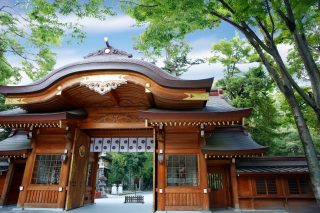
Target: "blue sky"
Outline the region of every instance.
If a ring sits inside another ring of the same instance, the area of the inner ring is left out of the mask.
[[[57,55],[57,63],[55,68],[62,66],[74,61],[81,60],[83,56],[105,46],[103,39],[106,35],[109,39],[109,43],[114,47],[133,54],[133,57],[139,59],[144,57],[133,49],[133,37],[140,35],[144,29],[143,27],[135,27],[135,21],[127,15],[121,14],[120,15],[109,17],[103,21],[99,21],[87,18],[79,21],[83,25],[83,29],[87,34],[87,36],[83,43],[79,45],[75,43],[68,46],[64,45],[56,49]],[[192,50],[189,56],[192,59],[210,57],[211,53],[210,49],[213,44],[220,41],[222,39],[229,39],[233,38],[236,32],[235,28],[226,23],[222,23],[219,28],[212,30],[199,30],[191,34],[187,35],[186,39],[192,48]],[[217,80],[223,78],[223,66],[220,64],[211,64],[207,63],[205,64],[197,65],[193,66],[185,73],[180,77],[186,79],[200,79],[213,77]],[[281,46],[279,49],[281,55],[286,57],[289,46]],[[248,64],[243,64],[238,67],[244,71],[253,65]],[[238,34],[242,37],[241,33]]]
[[[115,16],[108,16],[105,20],[101,21],[89,18],[85,18],[80,20],[73,16],[65,17],[66,21],[78,22],[79,24],[83,25],[83,30],[86,32],[87,36],[82,43],[73,42],[67,45],[65,41],[60,47],[54,49],[57,55],[57,62],[55,69],[68,64],[81,60],[84,56],[105,46],[103,39],[107,36],[109,39],[109,43],[114,47],[133,54],[133,57],[139,59],[144,57],[133,49],[133,37],[140,35],[143,31],[144,27],[135,27],[135,21],[127,15],[121,13]],[[197,31],[191,34],[187,35],[186,39],[192,48],[192,50],[189,57],[194,59],[210,57],[211,53],[210,49],[213,44],[220,41],[222,39],[231,39],[235,34],[235,28],[223,22],[219,28],[212,30],[207,30]],[[223,66],[220,64],[207,64],[196,65],[190,68],[188,72],[184,73],[180,78],[189,79],[200,79],[213,77],[217,80],[223,78]],[[21,84],[25,84],[32,83],[30,79],[24,77],[20,83]],[[251,65],[245,64],[239,65],[240,69],[245,70]],[[10,61],[14,64],[19,62],[16,57],[12,57]],[[283,54],[286,54],[287,48],[282,48]]]
[[[104,21],[98,21],[87,18],[79,22],[83,25],[83,29],[87,34],[87,36],[83,43],[79,44],[74,43],[70,45],[64,45],[54,50],[57,52],[57,61],[56,68],[78,60],[81,60],[83,56],[100,48],[105,46],[103,39],[106,35],[109,39],[109,42],[113,47],[132,53],[134,58],[143,58],[143,56],[133,49],[133,37],[140,35],[144,29],[143,27],[134,27],[135,21],[128,16],[124,15],[117,15],[119,16],[109,17]],[[222,26],[214,30],[209,30],[197,31],[187,36],[186,39],[192,47],[192,50],[190,54],[190,58],[201,58],[210,56],[210,48],[212,44],[222,39],[229,39],[233,37],[235,33],[235,29],[226,24],[222,24]],[[214,65],[206,63],[206,64],[197,65],[190,68],[190,70],[182,75],[182,78],[189,79],[197,79],[213,77],[218,78],[222,78],[222,65],[218,64]]]

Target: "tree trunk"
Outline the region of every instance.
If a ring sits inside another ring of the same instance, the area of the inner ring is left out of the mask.
[[[301,57],[306,70],[309,76],[314,97],[317,109],[314,111],[318,114],[318,118],[319,118],[320,106],[320,73],[316,64],[312,56],[308,47],[308,43],[304,35],[300,35],[296,30],[293,33],[294,40],[298,50],[300,57]],[[320,123],[320,120],[317,121]]]
[[[284,91],[284,95],[285,95],[288,102],[291,107],[298,130],[301,141],[302,142],[309,169],[312,186],[314,193],[318,206],[320,206],[320,170],[319,161],[315,150],[314,143],[304,117],[302,113],[298,103],[295,97],[291,88],[289,90],[286,86],[286,91]]]
[[[292,36],[295,44],[297,48],[299,54],[310,79],[312,91],[313,91],[313,98],[316,105],[312,107],[317,115],[319,126],[320,124],[320,119],[319,121],[320,116],[319,111],[320,113],[320,72],[314,59],[309,48],[309,44],[306,38],[303,30],[300,32],[297,22],[302,26],[301,20],[295,18],[294,12],[292,9],[291,2],[288,0],[284,0],[283,2],[285,6],[287,14],[284,14],[279,8],[278,12],[280,16],[286,25]]]
[[[292,88],[290,82],[285,73],[281,72],[281,69],[279,69],[280,73],[277,72],[271,65],[262,51],[259,45],[249,36],[245,34],[248,40],[256,50],[261,58],[263,63],[272,77],[276,83],[281,92],[283,93],[287,100],[294,116],[295,121],[298,131],[304,150],[307,161],[313,190],[318,206],[320,207],[320,167],[318,159],[316,153],[313,140],[306,122]],[[278,59],[273,59],[276,61]]]

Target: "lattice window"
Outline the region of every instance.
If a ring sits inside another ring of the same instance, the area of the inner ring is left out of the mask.
[[[37,155],[36,157],[34,171],[33,169],[32,184],[59,184],[60,180],[61,162],[61,155]]]
[[[256,185],[256,192],[258,195],[263,194],[267,195],[270,194],[277,194],[276,178],[265,178],[261,177],[263,178],[257,178],[255,179]]]
[[[216,190],[223,189],[224,185],[223,187],[223,177],[221,173],[208,173],[208,184],[211,189]]]
[[[198,175],[197,160],[197,156],[195,155],[167,155],[166,157],[167,173],[167,186],[198,186]]]
[[[288,183],[289,193],[292,194],[307,194],[308,192],[308,183],[306,179],[307,178],[301,177],[290,177],[292,178],[288,178]]]

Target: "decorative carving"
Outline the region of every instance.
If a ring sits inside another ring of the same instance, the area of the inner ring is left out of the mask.
[[[100,123],[108,122],[111,123],[119,123],[136,122],[143,122],[144,120],[139,117],[138,113],[108,113],[104,114],[101,114],[95,118],[93,118],[94,121]]]
[[[84,57],[85,59],[91,57],[103,55],[106,56],[111,56],[126,57],[131,58],[132,56],[132,54],[130,54],[124,51],[117,49],[116,49],[109,45],[108,40],[108,38],[105,38],[106,46],[107,47],[98,50],[98,51],[91,53]]]
[[[205,93],[183,93],[188,96],[182,100],[208,100],[209,98],[209,93],[207,92],[203,92]]]
[[[82,78],[84,79],[80,81],[80,86],[85,86],[101,95],[103,95],[109,92],[113,89],[115,89],[119,86],[127,83],[127,81],[124,77],[123,75],[96,75],[94,76],[87,76]]]
[[[83,145],[82,144],[79,148],[79,155],[81,158],[85,156],[85,146]]]

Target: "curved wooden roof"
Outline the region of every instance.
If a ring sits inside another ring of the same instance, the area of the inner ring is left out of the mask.
[[[141,60],[133,59],[127,54],[108,45],[107,47],[87,56],[84,60],[68,65],[53,71],[42,79],[29,85],[19,86],[0,86],[0,93],[6,96],[6,104],[15,105],[20,107],[30,112],[44,112],[61,111],[92,107],[140,107],[147,108],[152,107],[166,109],[196,109],[205,106],[213,82],[213,78],[198,80],[185,80],[172,76],[168,73],[152,64]],[[110,89],[104,93],[100,91],[106,89]]]
[[[179,89],[204,89],[209,92],[213,82],[213,78],[204,79],[200,80],[184,80],[173,76],[163,70],[159,68],[154,65],[144,61],[131,58],[119,57],[114,57],[97,56],[85,59],[81,61],[64,66],[51,72],[47,76],[40,80],[28,85],[20,86],[0,86],[0,93],[5,95],[18,94],[23,94],[37,92],[45,89],[49,87],[56,82],[68,76],[80,73],[87,73],[99,71],[118,71],[116,70],[123,71],[123,70],[143,75],[149,78],[164,87]]]

